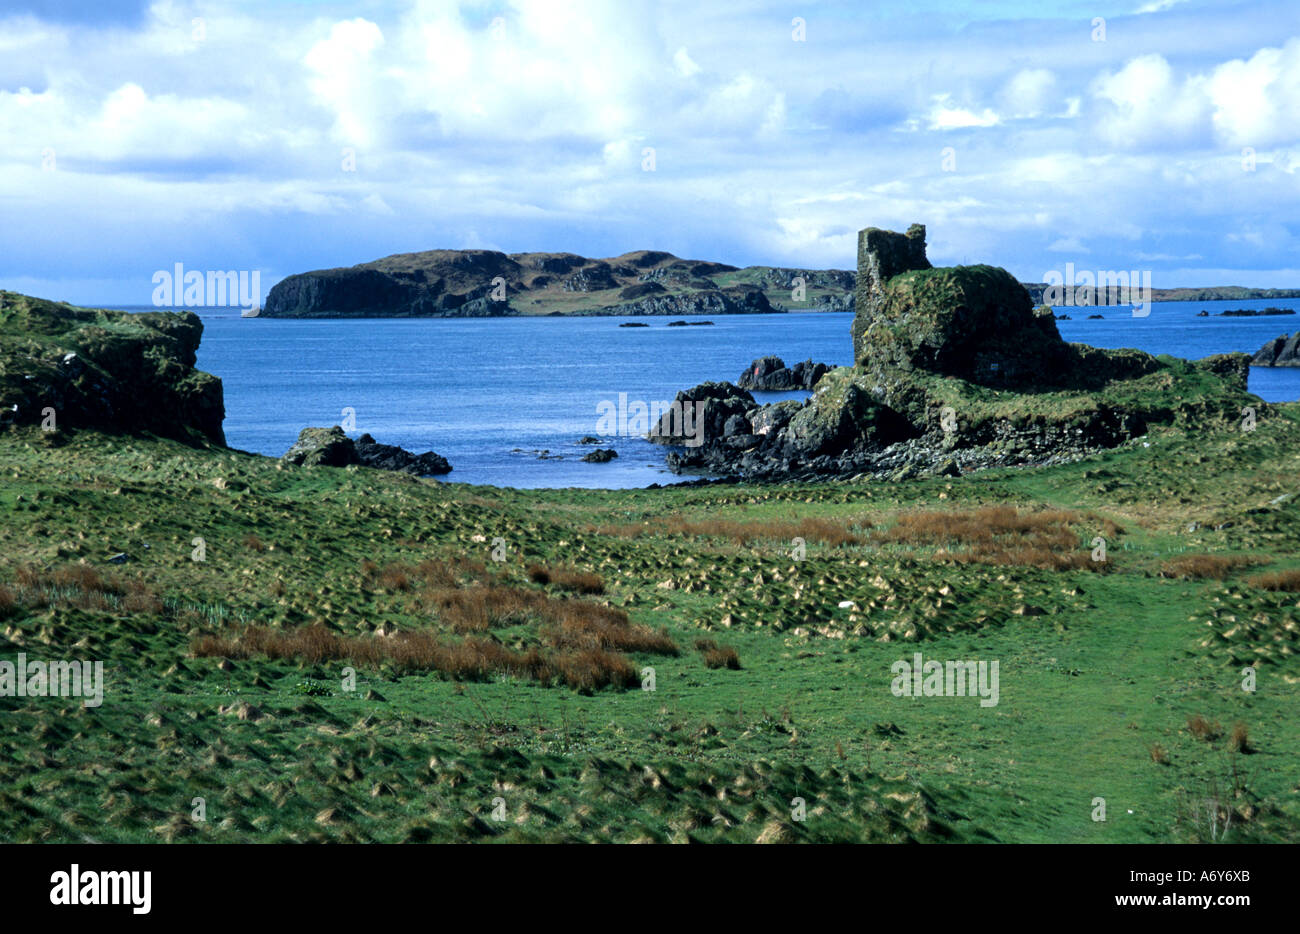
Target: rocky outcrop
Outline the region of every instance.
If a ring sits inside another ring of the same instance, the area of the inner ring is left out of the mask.
[[[659,293],[648,295],[638,300],[602,307],[597,313],[609,315],[646,315],[651,316],[719,314],[772,314],[775,310],[761,290],[739,286],[734,288],[700,290],[677,293],[666,293],[661,289]]]
[[[1021,386],[1054,382],[1070,355],[1051,314],[1036,313],[1027,293],[1005,269],[981,265],[911,271],[896,275],[874,293],[867,309],[860,305],[853,324],[856,363],[873,373],[925,370],[992,386]]]
[[[368,434],[363,434],[355,441],[355,451],[361,465],[379,469],[404,472],[419,476],[443,475],[449,472],[453,469],[446,459],[432,452],[414,454],[396,446],[378,443]]]
[[[1271,367],[1295,367],[1300,366],[1300,330],[1290,336],[1283,335],[1268,342],[1250,359],[1250,366]]]
[[[726,382],[706,382],[686,391],[677,393],[672,407],[651,430],[648,437],[656,443],[694,447],[703,442],[719,441],[739,432],[748,425],[747,414],[758,406],[750,393]]]
[[[146,432],[178,440],[225,444],[223,429],[224,409],[222,382],[216,376],[194,369],[203,327],[201,320],[191,312],[150,312],[137,314],[81,308],[0,290],[0,424],[40,424],[60,430],[93,429],[114,432]]]
[[[822,363],[815,363],[810,359],[796,364],[792,367],[787,367],[781,358],[776,356],[766,356],[753,361],[736,382],[740,388],[752,391],[777,391],[812,390],[817,382],[831,367]]]
[[[861,232],[856,313],[851,332],[856,364],[822,373],[809,400],[759,406],[745,389],[725,383],[705,383],[677,395],[674,405],[649,438],[677,447],[665,457],[671,469],[754,479],[853,477],[900,479],[922,473],[956,474],[983,467],[1059,463],[1138,438],[1157,425],[1205,426],[1230,424],[1244,404],[1265,405],[1246,391],[1246,355],[1225,353],[1192,364],[1131,350],[1104,350],[1062,341],[1050,308],[1034,307],[1027,292],[1006,270],[984,265],[932,269],[924,253],[925,228],[915,224],[905,235],[872,228]],[[742,379],[753,380],[783,370],[782,360],[770,357],[755,361]],[[673,429],[671,419],[692,410],[703,412],[696,425]]]
[[[1219,312],[1217,316],[1230,317],[1287,316],[1296,314],[1295,310],[1273,306],[1260,309],[1230,309]]]
[[[345,434],[339,425],[327,428],[311,427],[302,429],[296,443],[280,458],[283,462],[298,466],[325,466],[340,467],[359,464],[354,441]]]
[[[282,462],[303,466],[331,466],[338,467],[357,465],[421,476],[441,475],[450,472],[452,468],[446,459],[432,452],[414,454],[396,446],[378,443],[368,434],[364,434],[354,441],[346,435],[340,425],[327,428],[308,427],[302,430],[296,442],[281,458]]]
[[[493,300],[494,280],[518,278],[522,267],[513,259],[495,251],[472,250],[464,251],[436,251],[389,258],[360,266],[322,270],[289,276],[271,288],[259,317],[394,317],[502,315],[512,313],[505,295],[500,301]]]

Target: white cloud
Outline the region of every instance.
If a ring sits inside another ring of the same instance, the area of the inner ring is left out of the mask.
[[[267,253],[265,267],[291,271],[408,249],[464,245],[473,237],[511,249],[569,249],[601,255],[649,245],[729,261],[852,266],[857,228],[927,222],[935,261],[999,262],[1032,277],[1059,252],[1092,248],[1091,262],[1120,269],[1137,249],[1149,256],[1285,266],[1286,228],[1300,212],[1300,38],[1278,38],[1283,19],[1181,7],[1153,16],[1111,18],[1107,43],[1090,43],[1075,21],[990,21],[949,35],[920,18],[872,19],[834,0],[819,12],[816,42],[794,43],[766,9],[608,3],[503,0],[491,8],[445,0],[395,0],[365,5],[363,17],[325,5],[158,0],[135,27],[61,24],[0,15],[0,138],[18,143],[0,149],[0,196],[13,212],[49,220],[24,234],[0,227],[0,277],[61,258],[70,278],[88,283],[136,252],[178,252],[177,220],[198,252],[222,242]],[[1267,231],[1262,247],[1214,231]],[[305,216],[338,219],[298,237]],[[657,149],[658,171],[640,170],[646,146]],[[341,148],[356,148],[356,172],[341,169]],[[1257,171],[1241,171],[1244,147],[1256,149]],[[57,153],[57,171],[41,172],[41,152]],[[201,42],[191,32],[195,15],[206,21]],[[110,242],[114,253],[76,245]]]
[[[1116,145],[1135,147],[1151,144],[1177,145],[1218,143],[1262,147],[1295,140],[1300,132],[1300,38],[1290,38],[1283,46],[1262,48],[1248,59],[1229,60],[1202,71],[1189,71],[1180,76],[1164,57],[1154,53],[1134,58],[1117,72],[1101,74],[1090,87],[1094,98],[1101,105],[1096,117],[1105,136]]]
[[[1209,104],[1204,92],[1205,80],[1203,76],[1192,76],[1180,80],[1167,60],[1159,54],[1152,53],[1132,59],[1116,73],[1105,72],[1092,83],[1092,95],[1101,105],[1096,117],[1098,131],[1112,144],[1122,147],[1139,147],[1153,142],[1165,145],[1196,143],[1203,132],[1209,113]]]
[[[328,37],[315,43],[303,58],[303,63],[311,73],[309,85],[316,100],[331,110],[335,114],[334,133],[338,140],[367,146],[373,139],[373,121],[377,93],[376,78],[372,60],[373,54],[384,42],[381,30],[375,23],[358,18],[333,24]]]
[[[673,58],[674,67],[679,75],[685,78],[689,78],[697,74],[702,70],[698,64],[692,60],[692,59],[684,46],[677,50]]]
[[[1019,70],[1005,85],[1001,94],[1003,111],[1011,118],[1028,118],[1037,117],[1056,109],[1060,102],[1057,97],[1057,83],[1055,75],[1049,70],[1041,68]]]
[[[978,112],[972,109],[950,105],[950,95],[942,94],[935,97],[935,102],[929,114],[928,125],[930,129],[944,130],[974,127],[992,127],[1000,122],[999,115],[987,107]]]
[[[1283,47],[1261,49],[1248,60],[1232,60],[1215,68],[1208,79],[1208,94],[1214,109],[1212,119],[1219,137],[1230,143],[1260,147],[1295,139],[1300,125],[1300,38],[1291,38]]]

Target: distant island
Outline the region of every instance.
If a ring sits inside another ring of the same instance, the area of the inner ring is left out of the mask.
[[[306,318],[369,317],[475,317],[525,315],[653,315],[674,316],[776,313],[792,310],[851,311],[855,272],[846,270],[801,270],[758,266],[741,268],[721,263],[682,259],[666,252],[642,250],[607,259],[592,259],[569,253],[503,253],[485,250],[437,250],[400,254],[353,267],[321,270],[291,275],[271,288],[259,317]],[[804,277],[802,300],[793,301],[794,279]]]
[[[291,275],[273,286],[258,316],[288,318],[561,316],[592,315],[682,316],[827,311],[854,312],[855,271],[850,270],[757,266],[739,267],[711,261],[683,259],[664,251],[640,250],[601,260],[570,253],[505,253],[487,250],[433,250],[395,255],[351,267],[318,270]],[[1300,289],[1257,289],[1230,287],[1151,289],[1151,301],[1203,301],[1300,298]],[[1043,304],[1046,283],[1023,283],[1034,305]],[[1099,295],[1095,305],[1120,304],[1119,295]]]

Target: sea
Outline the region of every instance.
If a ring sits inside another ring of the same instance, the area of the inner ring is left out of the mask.
[[[354,438],[364,433],[415,452],[434,450],[454,466],[444,481],[521,488],[630,488],[681,481],[664,467],[664,449],[639,437],[643,412],[669,403],[677,392],[709,380],[737,380],[753,359],[773,353],[789,364],[808,359],[835,365],[851,364],[850,313],[798,313],[713,317],[711,325],[669,326],[670,318],[558,317],[303,320],[241,317],[236,309],[197,309],[205,327],[197,365],[224,380],[227,444],[269,457],[284,454],[304,427],[342,424]],[[1148,317],[1135,317],[1128,307],[1059,307],[1058,329],[1067,341],[1193,358],[1229,351],[1255,352],[1268,340],[1300,328],[1300,316],[1218,317],[1223,309],[1279,307],[1300,310],[1300,300],[1153,303]],[[1251,369],[1250,390],[1268,402],[1300,400],[1300,368],[1255,368]],[[605,464],[582,461],[592,447],[578,442],[593,435],[619,456]],[[806,397],[807,393],[755,393],[760,402]],[[626,321],[649,326],[621,328]]]

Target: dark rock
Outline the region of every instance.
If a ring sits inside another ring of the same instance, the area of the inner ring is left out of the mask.
[[[787,425],[803,406],[801,402],[794,400],[784,400],[777,403],[765,406],[754,412],[751,421],[752,430],[755,435],[762,436],[772,435],[774,437]]]
[[[772,313],[774,310],[762,290],[738,286],[721,289],[659,294],[645,297],[636,301],[604,307],[601,311],[606,314],[628,314],[662,316]]]
[[[807,360],[797,364],[793,367],[786,367],[781,358],[774,356],[765,356],[754,361],[739,378],[738,385],[746,390],[767,391],[812,390],[820,378],[831,369],[828,365]]]
[[[604,463],[618,457],[617,451],[610,449],[596,449],[589,452],[582,457],[583,462]]]
[[[367,433],[355,441],[347,437],[339,425],[326,428],[309,427],[302,430],[297,441],[280,459],[287,463],[305,466],[340,466],[358,465],[422,476],[446,474],[452,469],[446,459],[432,452],[413,454],[399,447],[378,443]]]
[[[854,443],[855,439],[870,432],[879,416],[881,406],[866,392],[850,381],[842,386],[829,387],[804,406],[790,421],[786,430],[790,441],[804,458],[827,454],[839,454]]]
[[[751,428],[749,420],[744,414],[735,414],[728,417],[723,428],[723,436],[727,438],[738,435],[747,435],[751,433]]]
[[[1265,367],[1295,367],[1300,366],[1300,330],[1289,336],[1283,335],[1268,342],[1251,358],[1250,365]]]
[[[650,326],[648,324],[639,322],[626,322],[619,324],[619,327],[624,328],[645,328]]]
[[[697,447],[725,437],[725,426],[732,416],[745,415],[758,407],[751,394],[730,383],[720,382],[706,382],[686,391],[677,393],[674,399],[673,409],[652,426],[648,439],[656,443]]]
[[[302,466],[328,466],[341,467],[360,463],[354,443],[345,433],[339,425],[326,428],[310,427],[302,429],[297,440],[280,459],[287,463]]]
[[[1218,316],[1231,317],[1283,316],[1296,314],[1295,310],[1271,306],[1263,309],[1239,309],[1225,310],[1219,313]]]
[[[397,446],[378,443],[368,434],[364,434],[355,441],[355,451],[361,465],[379,469],[404,472],[419,476],[441,475],[449,472],[453,469],[446,459],[431,451],[416,455]]]
[[[598,444],[602,443],[603,439],[595,436],[588,435],[581,438],[577,441],[577,444],[586,445]]]

